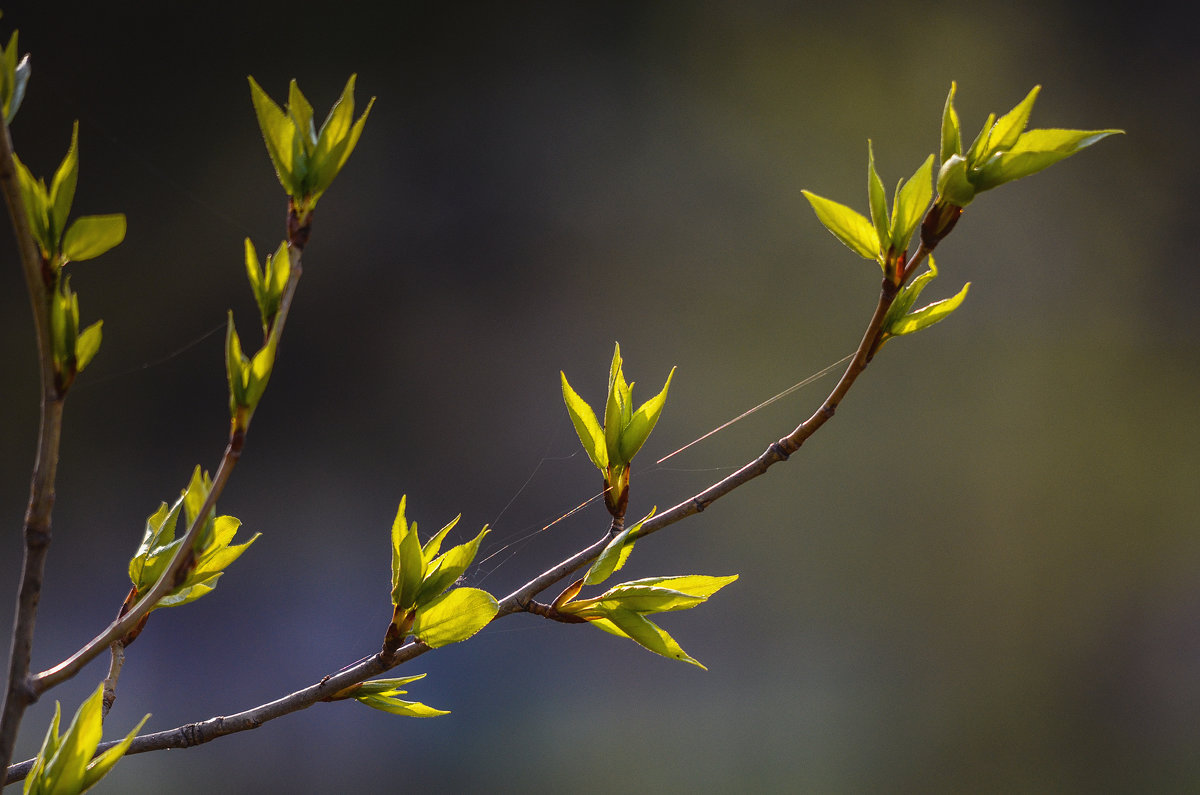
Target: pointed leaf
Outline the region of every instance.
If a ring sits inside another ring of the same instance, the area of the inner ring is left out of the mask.
[[[62,738],[58,750],[47,763],[42,775],[43,786],[47,792],[77,793],[82,791],[86,768],[102,738],[102,712],[103,683],[80,706]]]
[[[291,118],[300,137],[303,142],[305,151],[311,153],[316,143],[316,134],[313,117],[313,108],[298,87],[297,81],[294,79],[289,82],[289,91],[287,103],[287,113]]]
[[[103,320],[90,324],[77,338],[75,351],[77,372],[81,372],[98,352],[102,339],[102,328]]]
[[[359,698],[356,700],[369,707],[385,712],[401,716],[422,718],[433,717],[449,714],[451,712],[430,707],[422,703],[405,701],[391,697],[372,695]]]
[[[996,118],[994,112],[988,116],[980,132],[972,143],[964,158],[971,167],[975,167],[982,158],[982,153],[986,150],[988,143]]]
[[[275,168],[278,179],[288,195],[298,199],[301,195],[295,160],[296,137],[297,133],[293,122],[256,82],[253,78],[249,77],[253,105],[269,156]]]
[[[656,507],[644,518],[621,532],[610,541],[589,569],[582,582],[584,584],[595,585],[604,581],[616,571],[622,568],[633,548],[636,537],[645,521],[654,515]]]
[[[67,260],[82,261],[100,256],[123,241],[126,233],[126,220],[123,214],[103,215],[78,217],[67,230],[62,242],[62,254]]]
[[[642,446],[655,426],[662,412],[673,375],[676,367],[672,367],[663,389],[653,398],[647,401],[634,412],[627,426],[621,434],[619,443],[621,459],[626,462],[630,462]]]
[[[458,588],[440,595],[418,610],[412,629],[412,634],[431,647],[436,648],[465,640],[473,635],[489,623],[498,611],[498,604],[492,595],[476,588]]]
[[[609,462],[603,431],[592,408],[575,392],[568,382],[564,373],[560,371],[564,401],[573,424],[585,451],[594,465],[602,471],[606,470]]]
[[[944,164],[954,155],[961,155],[962,151],[961,129],[958,115],[954,107],[954,98],[956,90],[956,84],[953,80],[944,107],[941,135],[940,163]]]
[[[882,250],[890,249],[891,241],[891,234],[888,221],[888,212],[883,184],[876,170],[872,143],[869,139],[868,189],[871,218]]]
[[[615,609],[607,612],[607,617],[588,622],[606,631],[619,630],[614,633],[627,637],[647,649],[662,656],[690,663],[705,668],[702,664],[688,655],[670,635],[648,619],[637,613],[627,610]]]
[[[906,251],[912,236],[923,217],[932,199],[932,175],[933,155],[930,155],[907,182],[898,190],[893,208],[891,232],[892,247],[896,251]]]
[[[684,575],[644,578],[624,583],[623,586],[630,587],[652,586],[671,589],[692,596],[706,598],[738,579],[738,575],[719,576],[701,575]]]
[[[78,172],[78,120],[74,124],[70,147],[52,180],[49,196],[49,203],[51,207],[51,235],[56,238],[66,227],[66,222],[75,194]]]
[[[434,535],[422,548],[423,557],[427,561],[431,561],[437,556],[444,539],[449,532],[458,522],[461,518],[461,514],[459,514]]]
[[[1082,130],[1038,129],[1024,133],[1010,151],[997,153],[981,167],[973,181],[977,191],[982,191],[1038,172],[1111,135],[1124,133],[1115,129],[1086,131]]]
[[[935,302],[905,316],[889,328],[889,333],[894,336],[899,336],[915,332],[928,327],[944,319],[957,309],[965,298],[970,286],[968,281],[959,293],[950,298]]]
[[[834,236],[854,252],[869,260],[878,260],[881,256],[880,240],[871,221],[849,207],[804,190],[802,192],[811,204],[818,218]]]
[[[471,541],[454,547],[430,563],[427,569],[426,577],[419,590],[416,600],[418,606],[431,600],[453,585],[475,558],[482,540],[490,530],[485,526],[479,534]]]
[[[110,748],[96,757],[87,768],[84,781],[84,789],[90,788],[112,769],[126,752],[142,727],[151,716],[147,713],[141,720],[126,736],[119,744]]]
[[[1024,99],[1008,113],[998,119],[992,131],[984,157],[984,160],[993,153],[1005,151],[1011,149],[1025,129],[1034,104],[1041,88],[1039,85],[1034,87]]]

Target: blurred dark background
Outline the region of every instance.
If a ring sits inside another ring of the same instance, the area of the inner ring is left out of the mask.
[[[601,400],[614,338],[644,400],[679,366],[666,411],[634,474],[632,513],[671,506],[758,453],[814,410],[834,380],[804,389],[655,469],[648,463],[852,351],[877,299],[878,269],[844,250],[812,217],[802,187],[864,209],[867,137],[890,185],[934,152],[946,89],[956,79],[965,135],[1043,83],[1033,125],[1128,130],[1039,176],[981,196],[938,252],[942,276],[926,294],[940,298],[974,282],[964,309],[938,328],[888,345],[829,425],[788,462],[696,517],[639,545],[629,575],[740,572],[741,579],[700,609],[668,616],[662,623],[709,672],[668,661],[596,631],[516,616],[402,670],[430,673],[409,695],[454,714],[427,722],[397,718],[350,703],[323,705],[196,749],[125,759],[99,791],[128,792],[616,791],[1195,791],[1200,785],[1200,542],[1196,221],[1197,38],[1186,19],[1148,3],[1105,12],[1090,4],[798,3],[455,4],[346,2],[201,4],[4,2],[1,29],[33,54],[33,77],[12,136],[34,173],[52,176],[80,119],[81,174],[75,213],[126,212],[128,239],[104,258],[71,266],[85,322],[104,318],[104,347],[69,397],[51,553],[34,657],[39,670],[70,654],[113,616],[128,587],[124,567],[158,501],[173,499],[196,463],[216,467],[227,425],[221,326],[230,306],[250,339],[258,319],[242,269],[242,238],[271,251],[283,234],[284,205],[255,124],[245,75],[282,100],[294,76],[322,115],[355,71],[359,106],[379,97],[357,150],[319,207],[297,303],[246,453],[219,507],[264,535],[203,601],[156,613],[129,655],[106,734],[115,738],[149,710],[153,731],[274,700],[377,649],[389,616],[388,529],[401,494],[426,532],[462,511],[462,536],[493,524],[472,584],[503,594],[604,531],[605,511],[595,504],[542,533],[538,530],[598,489],[560,401],[559,368],[589,401]],[[0,242],[0,595],[14,594],[37,419],[36,364],[25,289],[7,227]],[[69,715],[104,674],[106,658],[28,712],[17,758],[34,754],[58,697]]]

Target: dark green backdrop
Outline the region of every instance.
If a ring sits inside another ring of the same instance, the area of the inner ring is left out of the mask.
[[[638,546],[631,576],[695,572],[743,576],[705,607],[663,622],[710,671],[669,662],[596,631],[516,617],[404,669],[430,673],[410,693],[454,715],[431,721],[403,720],[351,704],[324,705],[198,749],[126,759],[104,785],[111,792],[228,792],[487,791],[1183,791],[1200,785],[1200,539],[1196,221],[1197,46],[1186,20],[1142,3],[1113,13],[1067,3],[687,3],[661,4],[209,3],[167,12],[161,4],[5,3],[2,25],[35,57],[29,94],[12,130],[20,155],[37,173],[51,175],[81,119],[80,212],[126,212],[127,243],[100,260],[71,266],[85,321],[104,317],[104,348],[69,397],[53,542],[34,662],[44,668],[77,648],[114,614],[128,586],[123,570],[149,513],[180,490],[196,462],[215,467],[227,429],[221,333],[162,360],[221,324],[228,306],[248,331],[257,319],[241,265],[242,238],[270,250],[282,235],[283,205],[248,102],[247,73],[280,98],[295,76],[322,114],[350,72],[359,73],[359,101],[379,97],[357,151],[319,207],[297,303],[244,459],[220,506],[264,535],[210,596],[186,609],[158,612],[130,653],[107,734],[115,736],[150,710],[155,731],[281,697],[376,649],[389,617],[387,532],[400,495],[426,530],[462,511],[465,530],[494,525],[475,584],[502,594],[603,531],[605,515],[596,505],[539,534],[537,530],[597,489],[560,401],[558,369],[591,401],[600,400],[614,338],[643,397],[679,366],[666,412],[642,456],[651,461],[853,350],[877,298],[878,270],[844,250],[812,217],[801,188],[865,208],[866,138],[890,184],[935,150],[942,103],[953,78],[967,134],[1044,83],[1034,125],[1129,130],[1050,171],[980,198],[939,252],[938,298],[974,282],[964,309],[935,330],[889,344],[831,423],[789,462],[693,519]],[[9,231],[0,240],[0,596],[14,594],[38,403],[29,311]],[[831,380],[792,396],[654,470],[635,471],[632,512],[668,507],[757,453],[817,407]],[[28,712],[19,757],[34,753],[58,697],[69,713],[105,672],[101,661]]]

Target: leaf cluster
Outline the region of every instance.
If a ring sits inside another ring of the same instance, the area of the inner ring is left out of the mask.
[[[970,282],[966,283],[960,291],[952,297],[931,303],[917,310],[911,309],[922,291],[939,273],[932,255],[929,259],[929,269],[906,285],[902,287],[888,311],[883,322],[881,335],[876,349],[890,338],[913,333],[924,329],[946,318],[960,306],[968,293]]]
[[[23,795],[73,795],[86,791],[101,779],[122,757],[150,715],[146,715],[126,736],[120,743],[98,755],[94,754],[102,739],[103,683],[79,708],[65,734],[59,735],[61,705],[56,701],[55,713],[33,765],[24,783]]]
[[[148,518],[141,544],[129,563],[128,572],[136,596],[147,593],[161,577],[184,540],[183,536],[176,537],[177,522],[182,512],[185,518],[185,529],[195,522],[212,489],[211,477],[197,465],[188,485],[169,509],[165,502]],[[207,512],[193,547],[194,559],[183,580],[151,608],[178,606],[194,601],[212,591],[226,568],[242,554],[261,534],[256,532],[246,543],[230,545],[242,523],[232,516],[216,516],[215,507]]]
[[[835,237],[854,252],[867,259],[877,261],[886,275],[894,275],[901,268],[912,237],[920,223],[932,198],[932,175],[933,155],[929,156],[908,181],[900,180],[895,190],[890,216],[882,181],[876,170],[873,147],[868,140],[868,188],[870,219],[845,205],[803,190],[818,218]]]
[[[353,120],[355,75],[351,75],[340,97],[334,104],[319,131],[314,124],[313,108],[300,90],[295,80],[290,81],[286,108],[282,108],[272,100],[253,78],[249,78],[252,100],[264,141],[280,182],[297,207],[301,217],[307,216],[341,169],[356,145],[375,98],[370,100],[366,109],[357,121]]]
[[[632,396],[632,384],[625,381],[619,343],[615,347],[610,369],[603,427],[591,406],[578,395],[569,383],[564,372],[560,371],[562,391],[567,410],[580,440],[589,458],[605,477],[606,503],[615,515],[623,515],[624,496],[628,485],[628,469],[633,458],[645,442],[661,415],[675,368],[671,369],[662,391],[634,410]]]
[[[461,517],[456,517],[424,544],[420,543],[415,522],[410,524],[405,518],[406,496],[401,499],[391,533],[393,622],[391,632],[399,639],[410,633],[426,644],[435,648],[467,639],[488,624],[498,611],[498,604],[492,595],[480,589],[463,587],[451,588],[475,558],[482,540],[490,530],[485,526],[474,539],[441,552],[442,542]]]
[[[558,596],[551,607],[559,613],[579,618],[598,628],[615,635],[629,639],[658,655],[705,667],[685,652],[672,636],[648,618],[650,614],[688,609],[698,606],[714,593],[737,579],[737,575],[721,577],[694,575],[646,578],[622,583],[612,587],[599,596],[586,599],[577,599],[583,585],[599,585],[626,564],[643,523],[654,514],[653,510],[649,515],[617,535],[609,542],[585,575],[568,587]]]
[[[449,711],[432,708],[422,703],[403,700],[396,697],[408,693],[400,687],[427,676],[423,673],[406,677],[369,680],[349,688],[345,695],[339,694],[340,698],[352,698],[369,707],[392,714],[409,717],[434,717],[449,714]]]
[[[1000,118],[991,113],[970,146],[964,150],[958,114],[954,106],[956,84],[952,83],[944,108],[941,130],[941,164],[937,182],[940,201],[960,207],[966,207],[978,193],[1036,173],[1111,135],[1120,134],[1122,130],[1025,129],[1041,87],[1036,85],[1021,102]]]

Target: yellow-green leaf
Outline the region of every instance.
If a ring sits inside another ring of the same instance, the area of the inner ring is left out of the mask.
[[[73,261],[81,261],[98,257],[123,241],[126,233],[126,220],[123,214],[84,216],[76,219],[67,230],[62,243],[62,254],[65,259]]]
[[[804,190],[802,192],[809,201],[818,218],[834,236],[854,252],[869,260],[878,260],[881,256],[880,240],[871,221],[847,206]]]
[[[609,462],[603,429],[601,427],[592,408],[575,392],[568,382],[564,372],[560,372],[564,401],[580,441],[593,464],[602,471],[606,470]]]
[[[418,609],[412,629],[412,634],[431,647],[436,648],[465,640],[487,625],[497,613],[498,605],[494,597],[482,590],[473,588],[457,588],[440,595]]]

